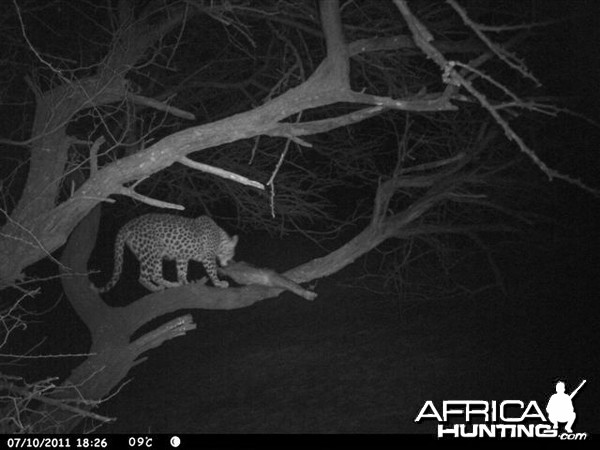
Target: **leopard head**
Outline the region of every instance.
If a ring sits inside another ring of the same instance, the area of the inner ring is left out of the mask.
[[[217,257],[221,266],[224,267],[232,260],[235,254],[235,248],[238,242],[238,236],[236,235],[232,237],[224,236],[220,243],[218,252]]]

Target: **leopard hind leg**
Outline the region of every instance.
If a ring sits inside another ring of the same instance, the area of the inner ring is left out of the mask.
[[[157,292],[165,289],[165,287],[157,284],[152,280],[143,279],[140,275],[139,281],[145,288],[153,292]]]
[[[140,272],[139,283],[151,291],[156,292],[168,288],[177,287],[181,285],[179,282],[172,282],[164,279],[163,272],[163,263],[161,258],[155,257],[150,257],[140,261]]]

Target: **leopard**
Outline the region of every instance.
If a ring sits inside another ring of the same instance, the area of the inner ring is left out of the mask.
[[[204,215],[192,218],[171,214],[150,213],[135,218],[125,224],[118,232],[114,248],[114,267],[112,277],[104,287],[91,286],[97,293],[104,293],[112,289],[118,281],[122,272],[124,248],[126,244],[140,262],[139,283],[152,292],[188,284],[187,272],[189,260],[201,262],[214,286],[221,288],[228,288],[230,283],[217,277],[217,260],[223,268],[233,259],[238,241],[238,235],[231,237],[208,216]],[[163,260],[175,260],[177,271],[177,282],[165,280],[163,274]]]

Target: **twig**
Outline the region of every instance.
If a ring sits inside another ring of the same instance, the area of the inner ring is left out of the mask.
[[[27,389],[19,387],[11,383],[0,383],[0,389],[5,389],[20,395],[25,399],[33,399],[74,413],[80,416],[87,417],[106,423],[116,420],[116,418],[112,418],[93,413],[87,410],[77,407],[65,404],[66,401],[70,401],[72,399],[63,399],[59,400],[40,395],[36,392],[32,392]],[[93,405],[97,401],[85,401]]]
[[[60,267],[64,270],[68,272],[70,269],[65,266],[51,254],[33,232],[32,232],[8,215],[4,210],[0,208],[0,212],[4,214],[8,222],[10,222],[23,231],[25,234],[30,236],[33,240],[33,242],[17,236],[13,235],[8,235],[0,232],[0,235],[7,238],[17,240],[25,243],[35,248],[36,247],[46,254],[46,256],[54,262]]]
[[[45,60],[35,48],[29,39],[27,34],[25,30],[25,25],[22,16],[20,8],[16,0],[13,0],[13,2],[19,21],[21,27],[21,31],[23,36],[29,47],[39,60],[45,65],[53,72],[57,74],[61,79],[68,83],[70,81],[64,77],[61,70],[53,67],[52,64]]]
[[[98,171],[97,154],[100,147],[102,145],[106,142],[104,136],[101,136],[93,143],[90,149],[90,171],[92,177]]]
[[[517,71],[526,78],[531,79],[538,87],[542,85],[533,74],[528,71],[522,62],[517,57],[510,53],[497,44],[491,41],[482,30],[482,26],[472,21],[468,16],[465,10],[453,0],[446,0],[449,5],[457,12],[465,24],[474,31],[477,36],[484,42],[493,53],[497,55],[499,59],[506,63],[510,67]],[[511,57],[515,62],[513,62],[510,58]]]

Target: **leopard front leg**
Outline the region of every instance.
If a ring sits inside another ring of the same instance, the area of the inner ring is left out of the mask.
[[[222,281],[218,279],[217,273],[217,269],[216,262],[214,256],[213,258],[207,257],[202,260],[202,263],[210,279],[215,287],[225,288],[229,287],[229,283],[226,281]]]
[[[176,263],[178,282],[182,285],[188,284],[187,274],[188,266],[188,261],[187,259],[183,259],[177,258]]]

